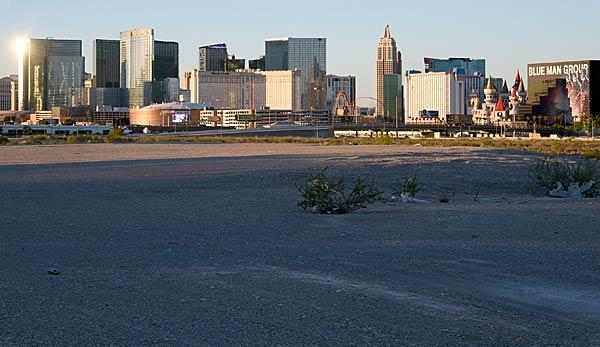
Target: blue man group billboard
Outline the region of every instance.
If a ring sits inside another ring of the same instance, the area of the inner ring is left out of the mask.
[[[593,71],[598,69],[596,61],[570,61],[564,62],[528,64],[528,103],[532,105],[533,115],[549,117],[562,120],[566,125],[578,122],[595,111],[591,99],[594,90],[592,82],[597,83],[597,81],[592,81]]]

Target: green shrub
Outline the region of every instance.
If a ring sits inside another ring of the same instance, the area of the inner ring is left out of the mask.
[[[124,135],[124,131],[121,129],[117,128],[113,130],[112,130],[106,138],[106,142],[111,143],[121,143],[128,142],[128,137]]]
[[[393,194],[398,197],[402,196],[404,194],[408,194],[409,197],[414,198],[419,191],[423,190],[419,183],[416,174],[412,175],[412,176],[397,180],[392,183]]]
[[[9,143],[9,141],[8,137],[4,136],[0,136],[0,145],[4,145]]]
[[[595,197],[600,195],[600,169],[596,160],[580,160],[572,163],[556,159],[542,159],[533,164],[529,171],[529,175],[532,181],[539,186],[548,190],[557,189],[559,182],[563,187],[567,188],[574,184],[582,186],[591,181],[595,182],[591,189],[584,194],[588,197]]]
[[[325,169],[319,173],[310,175],[302,184],[297,185],[297,189],[302,194],[302,199],[297,204],[305,210],[312,207],[314,213],[325,214],[345,214],[367,207],[375,202],[383,200],[381,191],[374,187],[374,181],[369,182],[363,178],[357,178],[352,184],[348,184],[344,177],[328,177]]]

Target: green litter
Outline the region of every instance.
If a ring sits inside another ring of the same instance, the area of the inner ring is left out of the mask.
[[[60,271],[56,269],[50,269],[46,272],[50,275],[56,276],[60,275]]]

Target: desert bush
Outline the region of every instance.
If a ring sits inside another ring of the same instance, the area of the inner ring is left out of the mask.
[[[582,186],[592,181],[594,182],[591,189],[584,193],[586,197],[596,197],[600,195],[600,168],[597,161],[588,159],[586,160],[580,160],[573,162],[568,162],[564,160],[554,159],[543,159],[534,163],[529,170],[529,176],[534,183],[543,188],[550,190],[556,189],[559,183],[565,188],[570,187],[573,183]]]
[[[68,144],[85,144],[100,143],[104,143],[104,138],[100,136],[94,135],[71,135],[66,138],[65,142]]]
[[[113,130],[112,130],[106,138],[106,142],[111,143],[119,143],[128,142],[128,137],[126,136],[125,135],[123,130],[118,128]]]
[[[418,181],[417,174],[397,180],[392,183],[393,194],[398,197],[403,196],[401,195],[407,194],[409,197],[414,198],[418,192],[422,191],[422,188]]]
[[[296,186],[303,198],[297,203],[301,208],[307,209],[312,208],[314,213],[325,214],[345,214],[367,207],[375,202],[383,200],[382,192],[376,188],[373,181],[369,181],[364,178],[358,178],[349,184],[344,177],[329,177],[326,173],[326,169],[318,173],[312,174],[302,183]]]
[[[391,137],[388,133],[384,133],[386,134],[383,134],[379,137],[377,139],[378,144],[381,145],[388,146],[393,144],[393,141]]]

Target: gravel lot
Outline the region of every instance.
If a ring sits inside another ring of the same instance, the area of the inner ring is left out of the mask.
[[[538,155],[508,150],[374,146],[322,146],[267,144],[128,144],[120,145],[91,145],[0,147],[0,345],[302,345],[529,346],[533,345],[600,346],[600,200],[562,201],[532,195],[526,168]],[[333,173],[349,176],[368,175],[385,187],[392,179],[417,172],[425,187],[420,197],[435,203],[419,205],[380,204],[347,216],[320,216],[309,214],[296,207],[298,196],[293,185],[309,173],[327,167]],[[450,194],[450,204],[437,204],[438,194]],[[50,268],[60,269],[60,276],[47,275]]]

